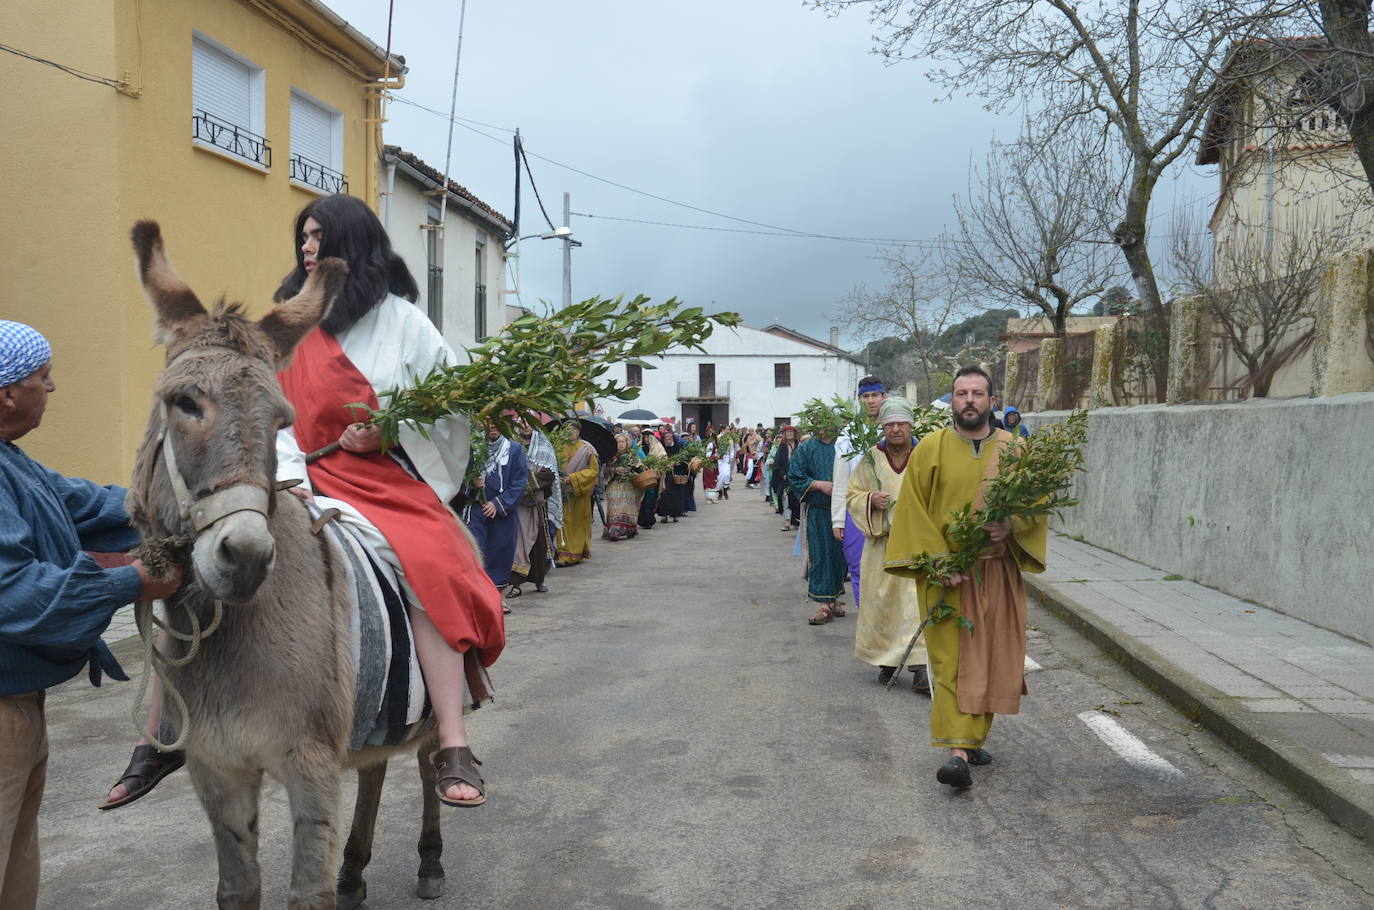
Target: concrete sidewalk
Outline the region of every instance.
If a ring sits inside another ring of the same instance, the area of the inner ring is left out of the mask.
[[[1080,631],[1157,692],[1350,831],[1374,843],[1374,648],[1277,612],[1157,570],[1065,536],[1052,534],[1047,572],[1025,576],[1029,594]]]

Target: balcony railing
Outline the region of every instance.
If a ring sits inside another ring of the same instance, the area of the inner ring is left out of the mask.
[[[203,110],[197,110],[193,115],[193,138],[267,168],[271,168],[271,147],[266,139],[241,127],[216,117]]]
[[[728,401],[730,397],[730,382],[711,382],[705,383],[685,381],[679,381],[677,385],[677,400],[697,400]]]
[[[296,152],[290,159],[290,174],[291,178],[328,193],[348,193],[348,182],[346,176]]]

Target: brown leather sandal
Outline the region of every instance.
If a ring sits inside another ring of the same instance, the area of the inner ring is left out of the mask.
[[[97,807],[102,811],[120,807],[136,800],[151,792],[162,779],[182,767],[185,762],[185,751],[159,752],[150,744],[142,744],[135,747],[130,762],[123,775],[113,786],[124,785],[128,792],[123,798],[112,801],[108,800]]]
[[[832,616],[830,609],[825,606],[821,606],[817,611],[808,621],[808,624],[815,625],[830,623]]]
[[[848,614],[837,602],[828,606],[828,609],[832,617],[837,618],[844,617]]]
[[[481,764],[468,746],[442,748],[429,756],[437,775],[435,790],[440,801],[446,805],[458,807],[473,807],[483,805],[486,800],[484,780],[476,768]],[[468,785],[478,791],[478,796],[472,799],[464,800],[449,798],[446,794],[449,789],[459,783]]]

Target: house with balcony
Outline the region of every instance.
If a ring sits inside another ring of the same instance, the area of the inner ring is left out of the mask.
[[[514,229],[511,220],[413,154],[395,146],[384,146],[381,160],[379,213],[395,250],[406,260],[422,291],[418,302],[460,357],[466,349],[499,332],[510,319],[504,293],[505,249]]]
[[[12,49],[84,73],[88,78],[14,54],[0,55],[0,77],[24,90],[6,95],[3,169],[10,175],[0,219],[8,250],[0,284],[4,317],[29,322],[53,340],[61,404],[25,442],[31,454],[62,472],[127,484],[163,353],[152,343],[152,317],[133,270],[128,229],[140,217],[160,221],[171,260],[203,300],[240,300],[255,314],[267,312],[273,292],[294,264],[294,215],[320,195],[344,191],[376,205],[382,90],[402,85],[406,66],[317,0],[111,0],[105,3],[0,3],[0,32]]]
[[[782,426],[794,422],[806,401],[814,397],[828,400],[836,394],[853,397],[865,365],[838,345],[838,331],[832,330],[829,344],[777,324],[758,329],[742,325],[734,328],[718,327],[704,345],[706,352],[671,347],[661,355],[646,359],[652,370],[631,363],[612,368],[624,370],[623,382],[641,389],[640,396],[631,403],[605,398],[597,402],[597,411],[610,419],[631,408],[645,408],[662,417],[721,428],[738,418],[742,425]]]

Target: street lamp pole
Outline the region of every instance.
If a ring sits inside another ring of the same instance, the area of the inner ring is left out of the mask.
[[[571,232],[563,238],[563,305],[565,309],[571,306],[572,299],[571,280],[571,253],[572,243]],[[571,224],[570,220],[571,216],[570,192],[563,192],[563,225],[570,228]]]

